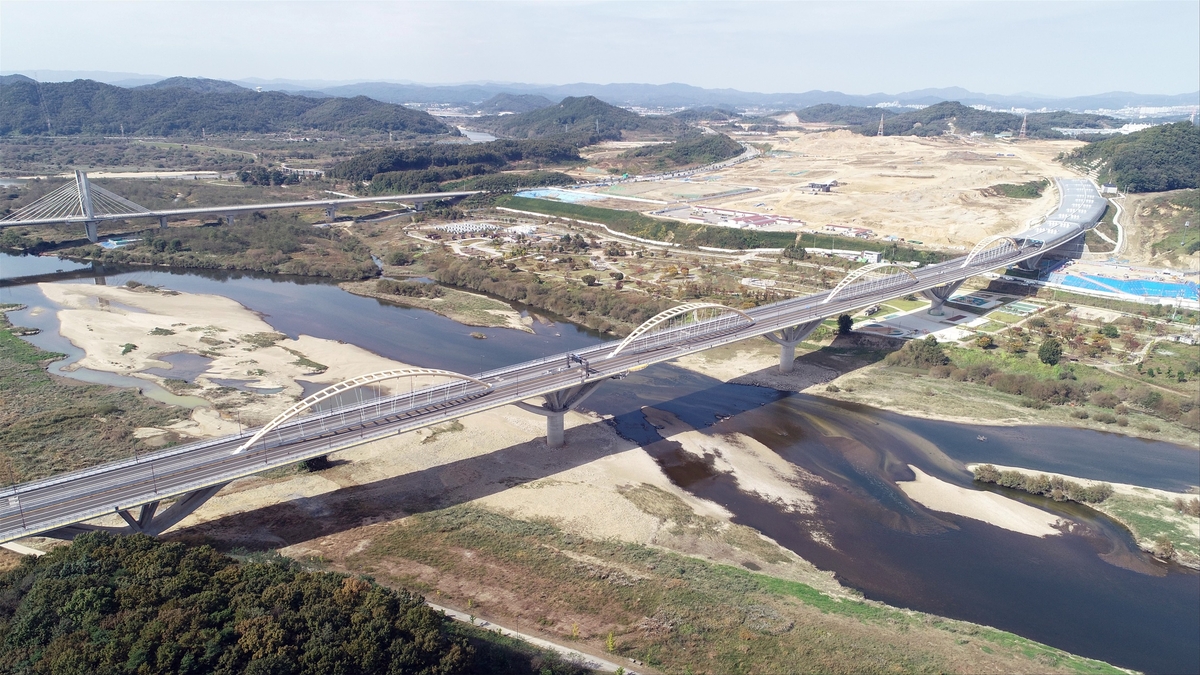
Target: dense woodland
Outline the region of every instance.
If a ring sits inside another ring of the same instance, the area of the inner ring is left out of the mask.
[[[1064,159],[1068,162],[1097,170],[1102,181],[1115,183],[1122,190],[1135,193],[1153,192],[1200,187],[1200,128],[1186,121],[1152,127],[1133,133],[1095,141],[1074,151]]]
[[[224,93],[208,93],[185,87],[127,89],[89,80],[59,83],[39,83],[26,78],[8,78],[0,88],[0,136],[21,135],[134,135],[199,137],[203,134],[294,131],[393,132],[403,137],[455,134],[459,133],[427,113],[363,97],[347,98],[311,98],[275,92],[244,91]]]
[[[607,140],[620,140],[628,133],[666,137],[673,137],[686,132],[688,128],[682,121],[668,117],[647,117],[606,103],[592,96],[567,97],[555,105],[525,113],[480,119],[476,124],[504,137],[528,139],[540,138],[560,140],[581,147]]]
[[[865,125],[878,124],[880,117],[894,117],[897,113],[888,109],[834,104],[820,104],[795,111],[797,116],[802,122],[820,123],[840,125]]]
[[[62,251],[64,255],[117,263],[135,263],[206,269],[244,270],[268,273],[329,277],[342,280],[356,280],[378,276],[378,271],[365,244],[355,237],[338,228],[317,228],[300,220],[297,213],[257,212],[236,220],[235,224],[145,231],[142,240],[131,246],[113,250],[88,245]]]
[[[952,129],[957,133],[981,132],[986,134],[1011,133],[1015,135],[1019,132],[1023,119],[1022,115],[979,110],[951,100],[889,117],[884,120],[884,135],[937,136]],[[1053,127],[1110,128],[1121,126],[1121,121],[1107,116],[1060,112],[1028,114],[1027,135],[1034,138],[1063,138]],[[875,135],[878,131],[879,112],[875,112],[873,118],[854,128],[857,132],[867,135]]]
[[[465,145],[431,144],[407,148],[382,148],[370,151],[338,163],[328,173],[329,177],[359,181],[371,180],[380,174],[400,172],[448,170],[442,180],[453,180],[473,175],[480,175],[518,166],[533,167],[549,164],[561,164],[581,161],[577,149],[570,144],[555,140],[499,140],[491,142]]]
[[[738,142],[723,134],[696,134],[675,142],[658,145],[650,145],[632,149],[622,154],[622,158],[631,159],[652,160],[652,170],[667,170],[676,167],[702,165],[718,162],[737,156],[742,152],[742,147]]]
[[[478,109],[480,113],[487,115],[498,115],[502,113],[525,113],[555,105],[552,101],[540,95],[534,94],[520,94],[500,93],[479,104]]]
[[[162,673],[208,675],[450,674],[482,672],[577,672],[554,659],[532,658],[482,638],[485,634],[458,625],[423,603],[422,597],[343,574],[304,571],[295,563],[279,556],[256,556],[241,562],[205,546],[189,547],[139,535],[124,537],[92,532],[41,557],[26,556],[19,566],[0,577],[0,670],[9,673]]]

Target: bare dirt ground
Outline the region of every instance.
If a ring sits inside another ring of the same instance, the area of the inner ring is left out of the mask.
[[[764,140],[772,149],[761,158],[690,182],[662,181],[638,190],[638,197],[674,201],[681,191],[716,193],[741,187],[759,188],[757,192],[726,198],[707,199],[704,204],[800,218],[817,230],[830,223],[872,228],[878,236],[893,235],[941,247],[969,246],[985,236],[1018,230],[1029,221],[1054,210],[1058,195],[1050,189],[1039,199],[1028,200],[984,195],[980,190],[1000,183],[1018,183],[1073,175],[1053,158],[1080,145],[1074,141],[1026,141],[1018,143],[981,138],[938,137],[934,138],[861,136],[844,130],[809,134],[790,130]],[[830,193],[813,193],[808,182],[838,180],[839,186]]]

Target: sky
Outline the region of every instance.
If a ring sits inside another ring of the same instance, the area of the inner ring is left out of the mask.
[[[413,82],[435,84],[493,81],[546,84],[640,82],[685,84],[763,92],[834,90],[852,94],[895,93],[933,87],[959,86],[981,93],[1074,96],[1118,90],[1149,94],[1176,94],[1200,90],[1200,2],[984,1],[769,2],[573,0],[451,2],[133,1],[1,0],[0,5],[0,68],[5,72],[84,70],[239,79]]]

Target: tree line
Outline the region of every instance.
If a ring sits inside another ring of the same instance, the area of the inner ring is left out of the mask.
[[[1066,162],[1099,170],[1101,180],[1114,183],[1122,190],[1137,193],[1153,192],[1200,187],[1200,128],[1184,120],[1178,123],[1154,126],[1134,133],[1097,140],[1072,152],[1064,158]]]
[[[1101,482],[1087,487],[1056,475],[1052,477],[1045,474],[1029,475],[1015,470],[1001,471],[991,464],[986,464],[975,467],[974,478],[978,482],[995,484],[1037,495],[1049,497],[1057,501],[1072,501],[1091,504],[1100,503],[1112,496],[1114,492],[1112,484]]]

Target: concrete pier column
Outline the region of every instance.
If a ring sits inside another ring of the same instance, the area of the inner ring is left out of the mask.
[[[331,205],[326,207],[326,223],[333,223],[336,218],[337,207],[335,205]]]
[[[159,229],[168,229],[168,220],[166,216],[159,216]]]
[[[951,283],[921,291],[922,296],[931,301],[931,306],[927,314],[934,316],[940,316],[944,315],[944,311],[943,306],[947,299],[957,291],[964,281],[960,280]]]
[[[564,446],[565,412],[574,409],[599,387],[600,381],[585,383],[543,395],[544,403],[539,407],[522,401],[515,404],[520,408],[547,418],[547,445],[552,448]]]
[[[224,216],[225,224],[229,226],[233,225],[235,221],[234,215],[231,214]]]
[[[92,243],[98,243],[98,221],[88,221],[84,223],[85,227],[85,233],[88,240]]]
[[[781,373],[793,372],[796,346],[810,335],[821,323],[822,318],[780,330],[778,334],[768,333],[763,336],[780,346],[780,360],[779,369]]]

